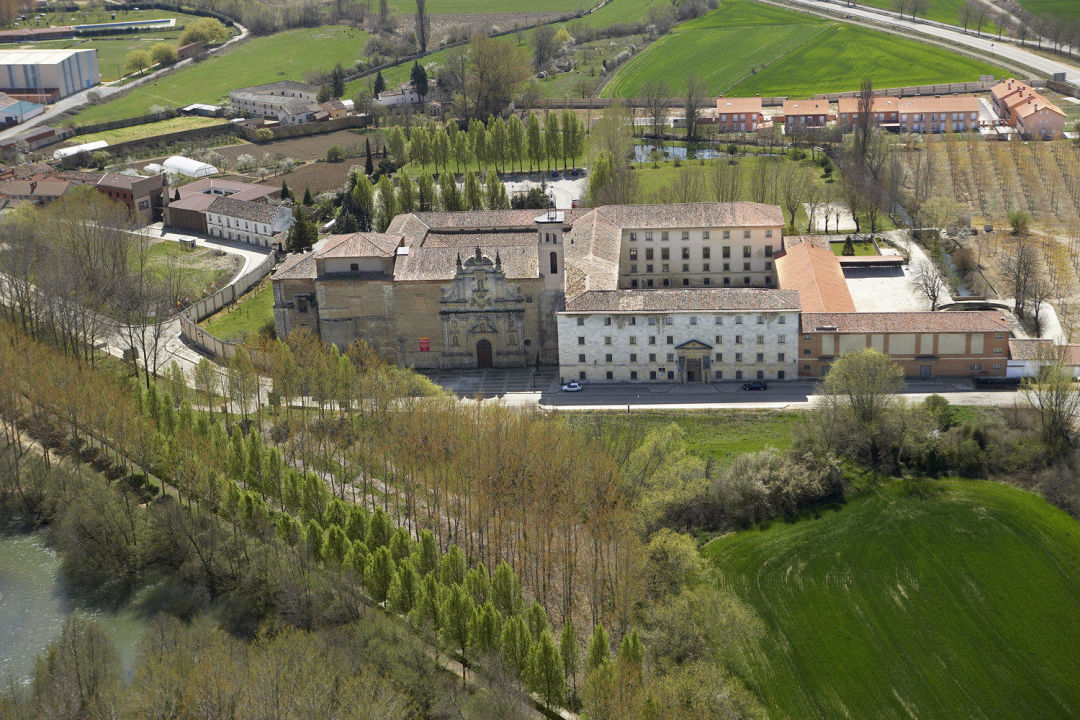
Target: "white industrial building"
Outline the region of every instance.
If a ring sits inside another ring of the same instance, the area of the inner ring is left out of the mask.
[[[38,95],[54,101],[101,83],[96,49],[0,49],[0,90],[13,95]]]

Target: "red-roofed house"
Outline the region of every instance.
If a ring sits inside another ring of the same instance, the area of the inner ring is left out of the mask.
[[[1066,116],[1064,112],[1028,84],[1010,78],[1003,80],[991,89],[991,93],[996,111],[1011,126],[1026,135],[1043,138],[1056,138],[1061,136],[1064,130]]]
[[[720,132],[756,131],[763,121],[761,97],[729,98],[721,96],[716,100],[715,121]]]

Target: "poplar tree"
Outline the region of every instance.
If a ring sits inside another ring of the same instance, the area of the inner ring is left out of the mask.
[[[387,547],[379,547],[371,556],[365,571],[364,583],[369,593],[376,602],[381,604],[386,601],[390,585],[394,577],[395,567],[393,559]]]
[[[488,171],[485,183],[485,205],[491,210],[509,209],[509,200],[506,194],[505,186],[494,171]]]
[[[390,519],[386,512],[381,507],[376,509],[369,523],[365,541],[368,548],[372,551],[386,546],[389,544],[393,531]]]
[[[417,211],[417,195],[416,186],[407,171],[403,169],[399,174],[398,179],[397,202],[397,208],[400,213],[407,213]]]
[[[440,566],[440,581],[447,586],[463,583],[465,575],[466,565],[465,557],[460,548],[456,545],[451,545],[448,551],[442,559]]]
[[[514,672],[516,677],[523,677],[526,670],[529,650],[533,641],[523,620],[516,615],[508,619],[504,625],[500,638],[501,645],[503,649],[503,659],[506,667]]]
[[[560,634],[559,649],[563,664],[564,677],[570,689],[569,696],[572,705],[576,701],[577,691],[577,676],[580,651],[577,640],[576,630],[571,619],[567,617]]]
[[[464,587],[470,595],[473,600],[475,605],[480,606],[488,602],[490,595],[490,581],[484,564],[481,561],[476,568],[468,570],[465,575]]]
[[[313,561],[318,562],[322,560],[323,540],[323,531],[316,521],[313,519],[308,522],[304,535],[306,548],[308,555]]]
[[[465,686],[469,629],[472,624],[475,611],[472,600],[459,584],[455,584],[451,588],[442,606],[440,613],[442,624],[441,630],[444,641],[449,646],[459,652],[463,662],[463,689]]]
[[[463,185],[463,204],[470,210],[480,210],[483,206],[482,195],[479,181],[474,173],[470,171],[465,174]]]
[[[551,166],[551,161],[555,160],[556,170],[558,167],[558,160],[562,147],[559,125],[559,119],[557,113],[549,113],[545,119],[544,136],[547,164],[549,170]]]
[[[534,601],[528,609],[526,613],[526,621],[531,635],[534,642],[539,640],[540,636],[548,626],[548,618],[546,612],[543,607],[538,601]]]
[[[378,185],[377,210],[375,227],[378,232],[384,232],[396,214],[396,201],[393,183],[387,175],[383,175],[380,179]]]
[[[351,545],[341,527],[335,524],[331,524],[327,530],[325,536],[322,551],[323,558],[325,563],[336,568],[340,567],[344,561],[346,553],[351,549]]]
[[[529,115],[526,131],[526,137],[527,153],[530,163],[530,172],[535,164],[537,171],[544,154],[544,148],[540,123],[539,118],[534,112]]]
[[[536,643],[530,648],[527,665],[527,685],[544,699],[546,710],[561,704],[565,693],[565,679],[562,659],[549,631],[545,628]]]
[[[434,210],[437,203],[435,185],[432,176],[424,170],[417,178],[417,207],[419,211],[424,212]]]
[[[399,526],[394,532],[391,538],[389,545],[391,553],[395,561],[399,563],[410,556],[412,548],[412,542],[407,530]]]
[[[419,550],[419,561],[418,570],[421,576],[426,576],[434,572],[438,566],[440,559],[434,534],[431,530],[425,529],[420,533]]]
[[[509,120],[507,129],[508,135],[508,147],[512,160],[517,162],[519,171],[523,169],[522,162],[526,154],[525,143],[526,128],[519,116],[514,113]]]
[[[498,612],[491,603],[487,602],[483,604],[474,617],[469,633],[469,644],[472,649],[483,656],[498,650],[502,624],[502,620]]]
[[[521,604],[521,594],[520,583],[517,576],[513,570],[505,561],[501,561],[495,570],[492,581],[492,600],[497,610],[505,617],[510,617],[516,615]]]
[[[409,559],[403,559],[399,565],[389,591],[390,602],[394,610],[402,614],[408,614],[416,604],[420,591],[419,579]]]
[[[462,209],[462,199],[455,180],[451,173],[444,173],[440,176],[439,185],[439,192],[442,209],[446,211],[458,211]]]
[[[586,670],[593,670],[602,666],[610,662],[610,639],[603,626],[598,624],[595,627],[590,639],[586,659]]]

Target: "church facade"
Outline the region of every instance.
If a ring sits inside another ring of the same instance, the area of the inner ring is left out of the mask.
[[[330,236],[313,252],[289,256],[273,275],[275,325],[280,338],[302,327],[342,347],[362,337],[387,358],[422,370],[559,365],[563,380],[701,382],[747,378],[782,379],[793,376],[795,357],[781,346],[798,331],[799,295],[777,289],[772,257],[782,246],[783,219],[779,207],[740,202],[600,207],[562,211],[417,212],[397,216],[385,232]],[[742,322],[754,330],[743,334]]]

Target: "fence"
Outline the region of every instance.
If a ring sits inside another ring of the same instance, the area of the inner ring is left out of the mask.
[[[891,88],[874,88],[875,95],[898,96],[903,97],[929,95],[941,95],[971,93],[988,91],[996,84],[997,80],[963,82]],[[857,97],[861,91],[855,90],[846,92],[821,94],[815,95],[814,99],[825,99],[835,103],[840,97]]]
[[[204,329],[199,327],[197,323],[236,301],[242,295],[255,286],[268,275],[275,262],[275,255],[272,251],[260,264],[240,278],[209,296],[202,299],[180,312],[181,337],[211,355],[227,360],[231,358],[235,351],[236,343],[219,339]]]

